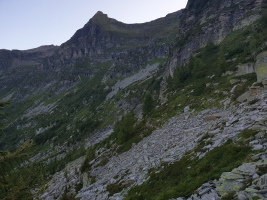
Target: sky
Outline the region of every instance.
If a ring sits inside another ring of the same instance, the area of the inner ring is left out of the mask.
[[[136,0],[132,1],[122,0],[0,0],[0,49],[16,49],[23,50],[35,48],[44,45],[59,45],[67,41],[77,30],[81,28],[94,16],[97,11],[101,11],[109,17],[128,24],[148,22],[158,18],[166,16],[168,14],[179,10],[185,8],[187,0]]]

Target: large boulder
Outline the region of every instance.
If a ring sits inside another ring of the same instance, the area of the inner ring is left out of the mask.
[[[255,71],[257,75],[257,82],[261,82],[266,79],[267,79],[267,51],[265,52],[263,52],[259,54],[256,58],[255,69]]]
[[[240,76],[248,74],[253,73],[255,72],[254,65],[253,63],[248,63],[244,64],[240,64],[237,66],[238,70],[236,74],[236,76]]]

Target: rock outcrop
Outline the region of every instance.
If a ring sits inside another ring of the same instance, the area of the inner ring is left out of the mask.
[[[172,58],[170,59],[166,73],[172,75],[175,68],[183,66],[183,64],[187,63],[191,54],[201,47],[205,46],[209,42],[220,43],[225,37],[235,30],[243,28],[251,24],[261,16],[257,12],[261,11],[262,0],[244,0],[246,1],[235,0],[231,1],[225,0],[223,1],[189,1],[186,8],[183,12],[183,14],[181,17],[181,22],[178,35],[176,41],[172,56]],[[249,14],[252,10],[256,12],[253,14]],[[199,2],[197,3],[191,3],[193,2]]]

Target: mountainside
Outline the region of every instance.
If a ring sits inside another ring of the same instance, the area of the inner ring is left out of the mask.
[[[212,41],[215,43],[220,43],[227,35],[236,30],[240,30],[249,25],[259,18],[260,16],[258,12],[260,10],[263,0],[255,1],[241,1],[237,0],[229,1],[207,1],[189,1],[181,19],[182,24],[180,26],[180,30],[174,44],[176,48],[172,52],[172,58],[170,59],[169,68],[171,74],[175,68],[182,65],[187,62],[191,54],[201,47],[202,47],[210,41]]]
[[[128,25],[109,18],[100,11],[81,29],[77,31],[71,39],[59,47],[49,46],[40,47],[36,49],[24,51],[14,50],[10,51],[4,50],[0,50],[0,66],[1,72],[8,74],[8,78],[2,77],[1,81],[0,96],[6,95],[6,91],[16,91],[16,81],[18,81],[23,89],[29,90],[24,94],[27,95],[32,91],[41,90],[43,93],[43,88],[52,83],[57,87],[66,88],[68,89],[78,83],[81,77],[93,76],[98,69],[93,66],[102,63],[106,63],[108,70],[106,75],[106,79],[124,77],[141,68],[150,60],[157,58],[163,58],[167,56],[169,44],[174,37],[179,24],[180,11],[168,15],[164,18],[153,21],[149,23],[141,24]],[[80,69],[75,68],[78,62],[83,62],[87,65],[92,65],[92,68]],[[31,77],[28,70],[35,72]],[[29,87],[30,83],[35,86]],[[24,84],[26,78],[28,82]]]
[[[185,9],[169,14],[165,17],[141,24],[125,24],[109,17],[100,11],[67,41],[59,46],[43,46],[25,51],[15,50],[0,50],[0,102],[10,101],[9,105],[0,103],[0,110],[4,105],[6,118],[0,114],[0,125],[5,124],[0,140],[0,159],[1,163],[0,190],[0,199],[118,199],[192,199],[238,199],[242,200],[257,199],[267,199],[266,184],[267,176],[266,166],[267,131],[266,122],[267,54],[267,2],[260,0],[189,0]]]

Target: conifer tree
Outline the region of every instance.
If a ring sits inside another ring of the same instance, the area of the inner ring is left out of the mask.
[[[121,120],[116,122],[114,128],[115,133],[116,131],[116,136],[119,144],[121,144],[128,140],[134,134],[136,119],[133,110],[130,111],[124,115],[123,115]]]
[[[0,102],[0,132],[4,126],[4,117],[5,119],[4,111],[3,110],[5,105],[9,104],[9,102]]]
[[[31,196],[30,190],[33,186],[33,184],[40,182],[41,176],[40,170],[38,172],[39,167],[32,164],[26,164],[27,152],[33,145],[33,140],[28,140],[22,145],[14,152],[6,151],[0,151],[0,199],[6,200],[13,199],[32,199],[32,194]],[[9,104],[9,102],[0,102],[0,122],[1,130],[4,126],[4,121],[5,117],[3,111],[5,105]]]
[[[145,116],[150,114],[154,107],[154,101],[152,96],[151,93],[148,92],[145,97],[144,99],[143,108],[142,106],[143,115]]]

